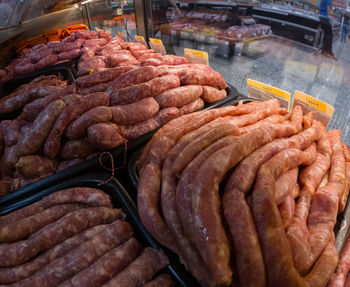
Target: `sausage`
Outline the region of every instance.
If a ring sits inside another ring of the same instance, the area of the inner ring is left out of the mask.
[[[60,144],[61,138],[65,130],[69,124],[85,112],[95,107],[100,106],[108,106],[110,101],[109,95],[101,92],[87,95],[79,99],[73,104],[65,108],[65,110],[61,113],[56,122],[45,142],[44,147],[44,154],[50,158],[54,158],[58,153],[60,148]]]
[[[16,167],[16,171],[24,177],[27,178],[32,178],[39,177],[48,173],[52,173],[56,170],[57,164],[56,162],[47,158],[42,157],[38,155],[30,155],[26,156],[21,156],[15,166]]]
[[[62,100],[57,100],[48,105],[47,107],[42,110],[26,132],[20,138],[17,145],[17,152],[19,156],[33,154],[39,150],[45,142],[46,138],[51,130],[57,119],[66,106]]]
[[[150,118],[156,114],[159,110],[159,106],[156,100],[152,97],[148,97],[134,103],[126,105],[112,106],[111,109],[113,117],[112,121],[116,124],[121,125],[126,125],[135,124],[146,120]]]
[[[24,287],[25,286],[39,286],[44,284],[47,286],[56,286],[60,283],[71,277],[91,264],[105,253],[124,242],[132,236],[132,228],[128,223],[120,220],[116,220],[95,236],[61,257],[43,267],[30,277],[18,283],[18,286]]]
[[[26,63],[28,64],[18,65],[14,66],[14,71],[15,75],[21,75],[35,71],[35,66],[31,63]]]
[[[147,47],[140,43],[131,42],[127,42],[127,47],[125,48],[129,50],[133,53],[137,50],[147,50]]]
[[[111,41],[113,38],[113,36],[109,33],[105,31],[101,30],[102,31],[98,31],[97,36],[98,34],[98,38],[103,38],[107,40],[107,41]]]
[[[8,284],[16,282],[24,279],[28,277],[44,266],[58,258],[64,255],[86,241],[90,239],[100,232],[105,229],[107,225],[97,225],[86,230],[69,238],[55,246],[47,250],[43,253],[36,257],[32,260],[24,264],[13,267],[5,268],[0,268],[0,284]]]
[[[69,203],[79,203],[87,205],[93,207],[103,206],[108,207],[112,207],[111,200],[107,194],[98,189],[85,187],[76,187],[62,190],[51,194],[43,198],[39,201],[28,206],[22,208],[7,215],[0,217],[0,224],[7,224],[13,222],[40,212],[52,206],[57,205]]]
[[[58,100],[62,99],[67,95],[71,94],[75,92],[75,88],[71,85],[61,91],[62,92],[52,94],[43,98],[39,98],[24,106],[23,111],[20,116],[25,120],[29,122],[33,122],[43,108],[44,109],[47,105],[56,100]]]
[[[168,65],[177,65],[186,64],[188,63],[186,59],[186,58],[174,55],[164,55],[162,59],[163,60],[163,64]]]
[[[138,62],[132,55],[128,54],[114,54],[107,56],[104,60],[104,61],[107,67],[114,67],[118,66],[123,62],[130,62],[134,65],[137,65],[138,63]]]
[[[88,40],[91,39],[96,39],[97,37],[97,35],[95,31],[88,31],[90,30],[85,31],[81,30],[83,31],[78,30],[80,31],[77,31],[71,36],[74,40],[81,39],[79,38]]]
[[[279,205],[283,202],[285,201],[286,197],[291,196],[294,198],[296,198],[292,196],[297,185],[299,169],[297,168],[288,171],[276,180],[275,190],[276,190],[275,196],[276,200],[276,204]],[[294,216],[294,211],[293,214]]]
[[[159,73],[157,69],[153,67],[145,67],[141,68],[138,68],[134,70],[128,72],[116,78],[111,86],[107,91],[107,93],[111,95],[115,92],[120,89],[139,84],[146,82],[153,79],[159,75]]]
[[[158,77],[146,82],[139,84],[131,86],[115,91],[111,95],[111,105],[115,105],[126,104],[132,103],[147,97],[155,97],[164,91],[173,88],[179,87],[180,83],[179,78],[175,75],[165,75],[167,76]]]
[[[186,86],[182,86],[180,87],[167,90],[161,93],[155,98],[161,108],[172,107],[176,107],[180,108],[181,107],[192,102],[197,99],[202,95],[203,90],[201,86],[197,85],[188,85]]]
[[[118,126],[112,123],[98,123],[88,127],[87,132],[88,139],[91,144],[99,150],[103,151],[112,149],[120,145],[125,142],[124,138],[120,135]]]
[[[109,81],[109,82],[102,83],[92,86],[90,86],[85,88],[79,89],[79,94],[84,95],[97,92],[104,92],[112,85],[113,81]]]
[[[150,49],[147,49],[143,50],[134,50],[133,53],[132,53],[135,58],[138,58],[142,56],[143,54],[148,53],[154,53],[154,50]]]
[[[204,106],[204,102],[200,97],[192,102],[183,106],[179,109],[179,116],[194,112],[194,111],[202,109]]]
[[[132,66],[125,66],[121,67],[117,67],[108,69],[104,71],[98,72],[94,72],[93,74],[84,76],[78,78],[75,82],[78,87],[83,88],[99,84],[99,83],[108,82],[113,80],[119,76],[134,69],[134,67]]]
[[[223,227],[219,210],[218,184],[226,173],[240,161],[256,149],[272,141],[276,136],[281,137],[293,135],[297,129],[285,130],[284,124],[268,124],[264,127],[258,128],[254,132],[243,135],[236,140],[232,145],[227,146],[210,157],[202,164],[194,180],[194,192],[192,196],[194,225],[196,230],[194,241],[204,261],[210,269],[217,284],[227,284],[231,283],[232,277],[232,272],[229,266],[229,259],[230,249],[228,239]],[[215,165],[213,162],[220,163]],[[205,209],[205,216],[203,212]]]
[[[105,67],[105,63],[103,59],[100,58],[102,57],[92,57],[85,60],[83,61],[78,64],[78,77],[83,76],[88,74],[92,71],[97,68],[103,68]]]
[[[138,124],[124,126],[120,126],[120,133],[127,139],[132,139],[149,132],[161,126],[167,122],[174,118],[179,114],[179,110],[177,108],[173,107],[174,108],[170,108],[162,109],[151,118],[142,122],[136,123]]]
[[[157,59],[161,61],[163,66],[163,61],[162,61],[163,57],[163,55],[159,53],[149,52],[146,53],[142,54],[138,59],[139,62],[141,62],[148,59],[152,58],[153,59]]]
[[[7,267],[19,265],[24,263],[39,253],[58,244],[59,243],[85,229],[97,225],[111,222],[119,218],[124,217],[120,210],[103,207],[97,207],[95,208],[90,208],[80,209],[67,214],[55,222],[46,226],[30,236],[27,240],[11,243],[1,248],[0,252],[1,264],[0,262],[1,267]]]
[[[2,131],[4,137],[3,139],[5,146],[10,147],[8,146],[12,146],[16,144],[19,138],[21,131],[20,122],[17,120],[5,120],[0,123],[0,128]]]
[[[10,95],[1,99],[0,102],[0,113],[9,113],[14,111],[23,107],[27,104],[38,98],[44,97],[54,93],[60,93],[64,88],[57,86],[37,86],[35,87],[31,87],[15,94],[15,96]]]
[[[110,107],[100,106],[92,109],[86,112],[69,124],[65,132],[66,137],[71,140],[76,139],[82,138],[86,135],[86,131],[88,127],[94,124],[102,122],[109,122],[112,118],[112,111]]]
[[[68,106],[76,102],[76,100],[82,97],[80,94],[69,94],[62,97],[63,102]]]
[[[60,42],[62,43],[56,47],[55,51],[56,53],[67,52],[71,52],[69,51],[80,49],[84,42],[84,40],[82,39],[78,39],[74,41],[71,40],[69,40],[73,38],[66,38],[68,39],[64,42]]]
[[[163,61],[161,59],[155,58],[148,58],[146,59],[141,61],[140,64],[141,67],[152,66],[156,67],[162,65],[163,65]]]
[[[60,158],[64,159],[65,160],[79,159],[83,159],[88,155],[94,152],[94,148],[91,145],[87,138],[86,137],[84,138],[75,140],[71,140],[63,144],[59,153]]]
[[[103,56],[107,57],[108,56],[114,54],[121,49],[120,45],[116,44],[107,44],[109,45],[105,45],[102,49],[98,50],[97,49],[97,54]]]
[[[75,287],[82,286],[86,287],[101,286],[112,278],[116,274],[117,274],[130,264],[138,255],[142,248],[140,244],[135,238],[130,238],[129,240],[117,247],[111,250],[106,253],[92,264],[68,280],[67,280],[58,286],[62,287],[75,286]]]
[[[141,285],[146,282],[150,281],[162,268],[169,264],[168,258],[166,256],[162,251],[150,248],[146,248],[140,255],[123,270],[109,281],[102,286],[106,287],[113,286],[121,286],[136,287]]]
[[[58,60],[57,54],[50,54],[52,55],[47,55],[47,56],[43,58],[34,65],[35,67],[35,69],[41,69],[48,66],[54,65]]]
[[[108,42],[108,40],[104,38],[101,38],[97,39],[85,40],[83,44],[84,47],[89,47],[98,45],[99,46],[103,46],[107,44]]]
[[[71,60],[77,58],[81,55],[81,50],[79,49],[72,49],[74,50],[64,51],[58,54],[58,60],[62,61],[63,60]]]
[[[204,101],[208,103],[213,103],[220,100],[221,100],[228,96],[227,95],[226,90],[220,90],[216,88],[209,86],[202,86],[203,90],[203,92],[201,96]]]
[[[84,207],[86,206],[82,204],[63,204],[59,205],[53,206],[39,213],[33,215],[29,217],[24,218],[18,221],[2,225],[0,228],[0,243],[8,243],[27,238],[33,233],[45,226],[57,220],[66,214]]]
[[[146,287],[174,287],[174,283],[171,278],[170,275],[166,274],[163,274],[158,276],[149,282],[141,286]]]
[[[295,203],[294,198],[290,195],[288,195],[281,204],[278,205],[278,209],[280,213],[282,222],[285,229],[287,230],[291,222],[294,215],[295,207]]]
[[[4,157],[2,161],[3,164],[6,170],[6,175],[11,175],[12,170],[15,169],[15,165],[19,159],[19,157],[17,154],[17,145],[14,145],[10,147],[6,147],[4,150]]]

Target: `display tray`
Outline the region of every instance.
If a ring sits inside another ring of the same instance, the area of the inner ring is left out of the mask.
[[[63,80],[68,80],[69,84],[73,83],[75,79],[69,67],[63,66],[51,67],[40,70],[35,71],[31,73],[26,74],[2,83],[0,85],[0,98],[7,96],[20,86],[30,82],[36,78],[42,75],[46,76],[53,75],[61,76]],[[17,110],[11,113],[4,114],[0,114],[0,121],[4,120],[15,119],[21,113],[22,109]],[[64,64],[66,63],[61,63]]]
[[[102,183],[109,179],[110,175],[106,173],[91,173],[70,179],[44,189],[37,193],[26,197],[19,201],[13,203],[5,208],[0,208],[0,215],[4,215],[14,211],[39,200],[43,197],[60,190],[73,187],[91,187],[100,189],[106,193],[112,198],[113,206],[117,208],[121,208],[126,215],[126,219],[133,227],[135,238],[145,247],[149,246],[157,249],[161,249],[160,245],[151,237],[142,224],[137,214],[137,209],[135,204],[125,189],[115,178],[105,184],[98,186],[98,184]],[[194,286],[200,286],[178,261],[177,255],[165,249],[162,250],[168,255],[170,263],[163,272],[170,274],[175,283],[175,285],[181,287]]]

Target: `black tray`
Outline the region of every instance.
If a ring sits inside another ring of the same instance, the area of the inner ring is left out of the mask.
[[[68,80],[69,84],[73,83],[75,79],[70,69],[64,66],[58,66],[56,67],[52,67],[39,70],[23,75],[0,84],[0,98],[3,98],[11,93],[17,88],[22,85],[30,82],[36,78],[42,75],[48,76],[53,75],[62,76],[64,80]],[[22,110],[22,108],[11,113],[4,114],[0,114],[0,121],[5,120],[14,119],[18,117]],[[64,64],[66,63],[61,63]]]
[[[146,230],[139,219],[136,206],[122,185],[115,179],[113,179],[107,183],[100,186],[97,185],[104,182],[110,177],[109,174],[103,173],[90,173],[74,178],[73,178],[50,187],[5,207],[0,209],[0,215],[4,215],[21,208],[27,205],[35,202],[39,200],[43,197],[62,189],[73,187],[92,187],[100,189],[112,197],[114,207],[122,209],[127,216],[126,220],[132,225],[134,231],[134,235],[144,247],[149,246],[157,249],[161,249],[160,245],[156,242]],[[186,287],[189,286],[199,286],[198,282],[187,272],[183,266],[179,264],[177,256],[165,249],[163,249],[168,256],[171,264],[166,267],[166,273],[170,274],[175,282],[176,286]]]

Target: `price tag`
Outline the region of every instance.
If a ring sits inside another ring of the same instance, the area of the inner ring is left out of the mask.
[[[332,116],[334,111],[334,107],[330,105],[307,94],[303,93],[299,91],[295,91],[294,94],[292,107],[297,106],[295,105],[300,105],[302,109],[304,114],[309,112],[312,111],[314,112],[314,119],[321,121],[326,127]]]
[[[125,38],[123,33],[122,32],[118,32],[118,36],[124,40],[125,42]]]
[[[260,82],[251,79],[247,79],[248,92],[248,96],[251,97],[258,99],[265,100],[276,98],[280,101],[280,106],[289,110],[290,108],[291,95],[288,92]]]
[[[94,72],[94,70],[92,68],[89,72],[89,74],[95,73]]]
[[[143,36],[135,35],[134,38],[135,42],[141,43],[142,44],[147,47],[148,47],[146,42]]]
[[[149,38],[149,42],[152,50],[153,49],[156,52],[163,54],[166,54],[166,50],[165,47],[160,39],[153,38]]]
[[[190,63],[205,64],[209,65],[209,62],[208,53],[203,51],[191,49],[185,48],[184,51],[184,55],[188,62]]]

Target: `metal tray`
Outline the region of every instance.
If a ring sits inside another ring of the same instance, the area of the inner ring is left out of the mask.
[[[122,209],[127,216],[126,220],[132,225],[134,231],[134,235],[144,247],[149,246],[157,249],[161,249],[160,245],[153,239],[142,224],[138,216],[136,205],[130,197],[125,189],[115,178],[105,184],[98,186],[99,183],[103,183],[110,177],[109,174],[103,173],[90,173],[64,181],[25,198],[19,201],[13,203],[4,208],[0,208],[0,215],[4,215],[11,212],[19,209],[23,207],[39,200],[43,197],[62,189],[73,187],[92,187],[100,189],[111,196],[114,207]],[[167,266],[164,271],[171,275],[176,285],[181,287],[194,286],[200,286],[179,262],[177,255],[163,248],[164,252],[168,255],[171,264]]]
[[[68,80],[69,84],[73,83],[75,79],[70,69],[64,66],[59,66],[55,67],[47,68],[23,75],[0,84],[0,98],[3,98],[11,93],[17,88],[22,85],[30,82],[36,78],[42,75],[48,76],[53,75],[61,76],[64,80]],[[22,110],[22,108],[11,113],[4,114],[0,114],[0,121],[14,119],[18,117]],[[64,64],[66,63],[61,63]]]

